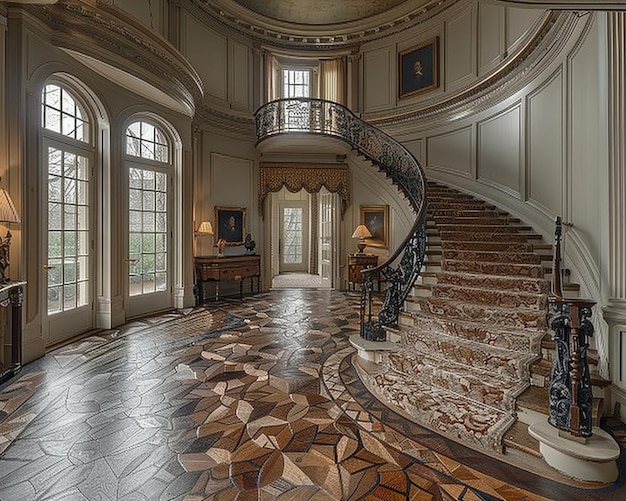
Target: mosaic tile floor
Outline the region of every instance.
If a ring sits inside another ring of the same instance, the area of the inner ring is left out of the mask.
[[[0,501],[67,500],[303,501],[358,500],[618,500],[626,497],[623,475],[615,485],[602,489],[544,478],[470,449],[407,421],[376,401],[360,381],[352,363],[354,353],[347,338],[358,331],[357,295],[309,290],[279,290],[238,301],[223,301],[198,308],[145,319],[69,344],[26,366],[18,376],[0,387]],[[606,426],[622,444],[626,443],[626,427],[611,420]]]

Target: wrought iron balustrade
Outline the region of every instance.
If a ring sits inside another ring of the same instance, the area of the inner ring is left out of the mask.
[[[550,326],[554,333],[555,351],[549,384],[549,423],[559,429],[578,437],[588,437],[592,435],[592,417],[593,397],[587,355],[589,340],[595,330],[591,322],[592,308],[595,303],[589,300],[564,298],[561,280],[561,218],[557,216],[555,227],[554,258],[552,274],[552,294],[550,298]]]
[[[376,267],[362,270],[363,280],[361,306],[361,336],[368,340],[381,341],[386,339],[384,326],[397,324],[399,313],[422,267],[426,252],[426,183],[423,171],[416,159],[405,147],[382,131],[360,119],[344,106],[330,101],[308,98],[295,98],[271,101],[260,108],[255,114],[257,137],[257,144],[269,138],[280,134],[303,133],[319,134],[343,140],[359,153],[370,161],[391,180],[405,196],[416,216],[413,226],[406,237],[385,262]],[[386,286],[382,307],[376,313],[373,308],[373,290],[379,276]]]

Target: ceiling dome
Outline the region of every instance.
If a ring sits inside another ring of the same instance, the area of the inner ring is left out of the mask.
[[[266,17],[285,22],[310,25],[324,25],[350,22],[370,17],[387,11],[407,1],[407,0],[305,0],[266,0],[262,2],[255,0],[233,0],[237,3],[251,11]],[[416,4],[415,0],[411,3]]]

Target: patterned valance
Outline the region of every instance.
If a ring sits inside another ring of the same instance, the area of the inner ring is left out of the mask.
[[[350,180],[348,164],[320,164],[298,163],[260,163],[259,190],[259,208],[262,216],[265,199],[269,193],[280,191],[284,185],[290,192],[297,193],[303,188],[310,193],[316,193],[320,191],[323,185],[329,192],[339,194],[342,201],[342,218],[350,202]]]

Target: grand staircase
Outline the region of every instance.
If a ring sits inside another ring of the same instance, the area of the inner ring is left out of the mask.
[[[552,259],[552,246],[543,242],[539,235],[510,215],[483,201],[436,183],[428,183],[427,192],[429,220],[427,225],[428,241],[427,259],[413,293],[407,300],[397,329],[388,329],[388,341],[376,364],[362,364],[362,376],[367,385],[379,398],[420,424],[473,447],[512,454],[522,453],[540,456],[538,443],[527,434],[527,425],[535,421],[547,419],[548,407],[547,387],[553,347],[548,327],[547,307]],[[576,286],[566,286],[568,294],[576,294]],[[596,383],[602,385],[602,379],[596,377]],[[601,401],[596,406],[598,416]]]

